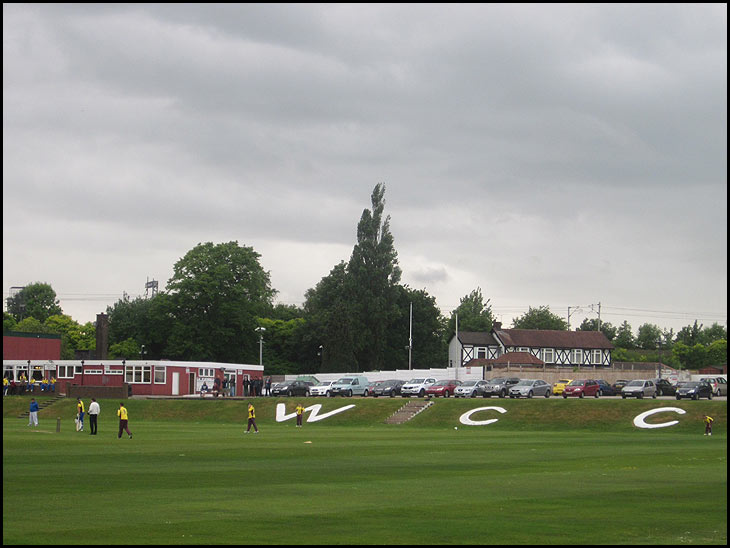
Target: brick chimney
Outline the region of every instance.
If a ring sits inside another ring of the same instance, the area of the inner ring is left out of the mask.
[[[108,350],[109,330],[108,315],[102,313],[97,314],[96,327],[96,358],[104,360],[108,358]]]

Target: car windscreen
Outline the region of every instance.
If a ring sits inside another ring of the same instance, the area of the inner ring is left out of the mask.
[[[411,379],[409,382],[409,384],[420,384],[424,382],[426,380],[422,378],[417,378],[415,379]]]
[[[336,384],[351,384],[353,380],[352,378],[342,378],[338,380],[337,379]]]
[[[581,386],[585,385],[585,380],[575,380],[571,382],[570,382],[569,386]]]
[[[515,386],[531,386],[533,383],[533,381],[529,380],[523,380],[516,384],[518,385]]]
[[[644,381],[640,380],[633,380],[628,383],[627,386],[642,386],[644,385]]]
[[[702,383],[698,382],[686,382],[681,384],[681,388],[695,388],[699,387]]]
[[[466,381],[460,386],[475,386],[477,381]]]

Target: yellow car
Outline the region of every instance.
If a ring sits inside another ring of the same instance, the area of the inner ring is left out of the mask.
[[[562,395],[565,388],[573,379],[560,379],[554,383],[552,391],[553,395]]]

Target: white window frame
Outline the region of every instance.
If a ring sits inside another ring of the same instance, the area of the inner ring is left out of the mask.
[[[151,365],[127,365],[125,368],[125,382],[129,384],[151,384]]]
[[[603,352],[599,349],[594,349],[591,353],[591,363],[595,365],[600,365],[602,362]]]
[[[66,379],[70,378],[74,378],[75,374],[75,366],[71,365],[57,365],[57,378],[61,379],[62,378]],[[69,371],[71,372],[69,375]]]
[[[166,384],[166,375],[167,367],[163,365],[155,365],[154,368],[154,384]],[[158,382],[158,373],[162,373],[162,380]]]
[[[555,349],[553,348],[544,348],[542,352],[543,354],[543,359],[544,363],[549,364],[555,363]]]
[[[199,368],[198,373],[198,377],[203,378],[211,378],[215,377],[215,369],[213,368]]]
[[[584,357],[584,353],[582,349],[572,349],[571,354],[571,362],[574,364],[581,365],[583,362]]]

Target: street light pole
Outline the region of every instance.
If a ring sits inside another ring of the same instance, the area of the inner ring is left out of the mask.
[[[263,333],[266,331],[264,327],[258,327],[254,330],[259,333],[260,337],[259,344],[260,348],[259,357],[259,365],[263,365],[262,359],[263,345]]]

